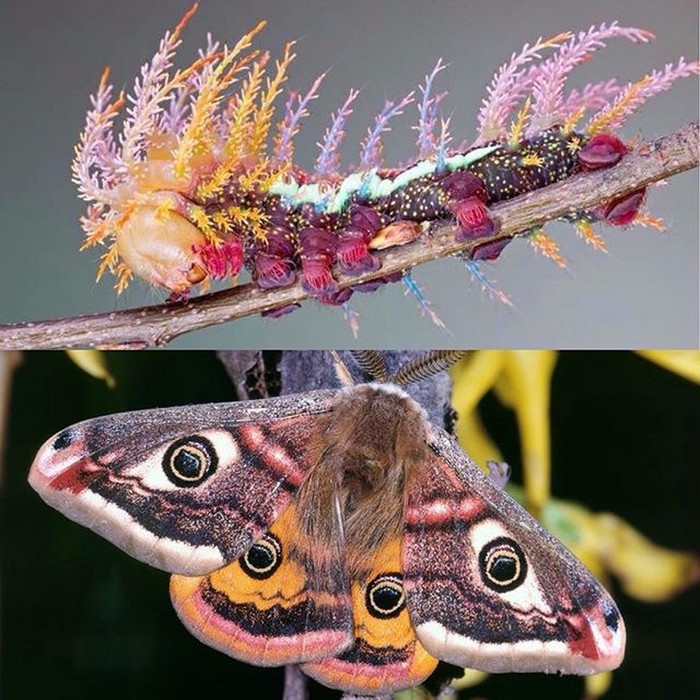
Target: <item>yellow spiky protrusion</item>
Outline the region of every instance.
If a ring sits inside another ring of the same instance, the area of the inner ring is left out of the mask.
[[[529,96],[519,111],[515,120],[512,124],[508,138],[508,142],[511,147],[516,147],[522,138],[529,114],[531,102],[531,98]]]
[[[520,164],[523,166],[531,166],[542,167],[544,162],[543,159],[539,154],[535,153],[525,153],[520,159]]]
[[[288,67],[296,56],[292,51],[295,42],[291,41],[286,44],[284,56],[281,60],[276,62],[277,71],[274,78],[268,79],[266,91],[262,97],[258,108],[252,118],[252,128],[249,147],[251,153],[264,153],[273,113],[273,105],[274,101],[280,93],[282,84],[286,81]]]
[[[191,158],[197,154],[208,153],[212,148],[216,132],[212,124],[213,116],[222,98],[222,93],[236,81],[238,73],[258,55],[257,50],[241,57],[238,56],[251,45],[253,39],[264,27],[267,22],[261,21],[251,31],[244,35],[232,49],[224,53],[219,62],[204,79],[191,109],[191,117],[180,139],[174,158],[176,176],[183,177],[187,172]]]
[[[231,164],[227,161],[218,166],[209,177],[198,184],[195,195],[198,200],[210,200],[216,197],[222,193],[225,186],[230,180],[231,176]]]
[[[233,96],[227,108],[229,128],[229,134],[225,146],[225,153],[228,159],[237,160],[245,155],[250,134],[250,123],[252,116],[255,112],[255,103],[260,90],[265,72],[265,67],[269,59],[269,52],[265,52],[253,65],[247,78],[238,94]]]
[[[113,243],[106,252],[101,257],[97,272],[96,281],[99,281],[107,270],[114,273],[117,268],[119,255],[116,243]]]
[[[128,286],[133,274],[130,268],[124,263],[120,262],[113,271],[117,278],[115,288],[118,294],[121,294]]]
[[[266,227],[268,223],[268,218],[266,214],[257,208],[240,207],[233,205],[227,208],[227,215],[234,224],[240,228],[244,228],[250,231],[259,240],[265,240],[266,236]]]
[[[582,119],[586,111],[586,107],[583,106],[569,116],[565,121],[562,127],[563,133],[567,135],[573,132],[575,128],[577,123]],[[580,138],[576,139],[580,142]]]
[[[209,241],[215,244],[221,243],[223,241],[218,234],[217,231],[210,218],[206,213],[203,208],[194,205],[188,212],[189,218]]]
[[[574,135],[569,138],[567,142],[567,149],[571,155],[576,155],[581,148],[583,141],[581,137],[577,135]]]
[[[640,96],[653,80],[653,75],[647,74],[643,78],[627,87],[609,108],[603,110],[586,124],[586,134],[590,136],[611,129],[627,112],[631,104],[638,100]]]

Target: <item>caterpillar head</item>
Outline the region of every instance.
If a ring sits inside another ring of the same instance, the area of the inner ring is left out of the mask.
[[[203,233],[185,218],[173,211],[164,213],[156,206],[138,206],[116,231],[115,238],[119,256],[135,275],[150,283],[166,288],[176,294],[183,294],[208,277],[209,273],[199,251],[208,243]]]

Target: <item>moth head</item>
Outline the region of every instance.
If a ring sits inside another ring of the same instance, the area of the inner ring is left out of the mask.
[[[177,212],[164,210],[154,206],[138,206],[121,226],[116,229],[115,239],[119,256],[133,274],[152,284],[164,287],[175,293],[183,293],[204,280],[209,273],[199,251],[206,246],[208,240],[200,230]]]

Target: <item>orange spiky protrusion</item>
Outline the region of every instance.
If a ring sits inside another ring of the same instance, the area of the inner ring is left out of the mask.
[[[579,220],[575,224],[577,235],[596,250],[602,252],[608,252],[604,241],[601,235],[593,229],[589,221]]]
[[[195,2],[185,13],[173,31],[173,37],[177,39],[185,27],[189,22],[196,12],[198,8],[198,2]]]
[[[646,213],[638,213],[634,220],[634,224],[652,228],[660,232],[666,231],[667,227],[664,221],[661,217],[656,217]]]
[[[568,263],[566,259],[561,253],[558,243],[542,230],[542,229],[538,229],[527,236],[530,243],[536,251],[553,261],[559,266],[563,268],[568,268]]]

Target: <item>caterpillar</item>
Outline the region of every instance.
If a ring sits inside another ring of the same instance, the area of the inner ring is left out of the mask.
[[[328,305],[343,305],[355,291],[369,291],[405,276],[411,289],[409,271],[340,289],[333,268],[354,276],[381,268],[376,251],[416,240],[442,222],[454,222],[456,240],[478,242],[465,257],[475,271],[479,260],[495,260],[511,238],[492,241],[500,226],[489,206],[586,171],[614,166],[632,148],[612,132],[648,98],[671,87],[677,79],[700,72],[700,63],[682,59],[623,87],[613,79],[565,93],[565,81],[571,70],[614,36],[647,43],[654,35],[646,30],[605,23],[575,34],[568,31],[528,44],[497,71],[479,111],[477,137],[468,147],[451,148],[450,120],[442,116],[441,107],[446,93],[435,93],[434,82],[446,66],[440,59],[421,85],[400,100],[387,101],[362,142],[358,169],[344,174],[338,153],[358,90],[351,90],[322,137],[313,173],[294,165],[294,139],[326,74],[321,74],[304,95],[291,90],[275,126],[275,103],[282,92],[294,54],[294,42],[289,42],[271,70],[269,53],[251,46],[266,22],[262,21],[231,47],[209,39],[195,61],[184,68],[173,68],[182,33],[197,8],[196,3],[161,41],[155,56],[144,65],[129,95],[115,93],[108,68],[103,73],[75,153],[71,174],[80,197],[90,203],[81,223],[86,235],[82,248],[105,245],[96,276],[113,273],[120,294],[134,276],[169,291],[171,300],[186,298],[198,284],[203,291],[216,279],[236,280],[245,267],[258,288],[282,287],[300,280],[307,293]],[[391,121],[414,103],[417,107],[418,158],[401,168],[384,166],[382,136]],[[588,211],[569,216],[587,241],[602,247],[599,235],[589,226],[594,220],[621,227],[639,219],[646,192],[642,189]],[[539,232],[531,239],[547,254],[547,239]]]

